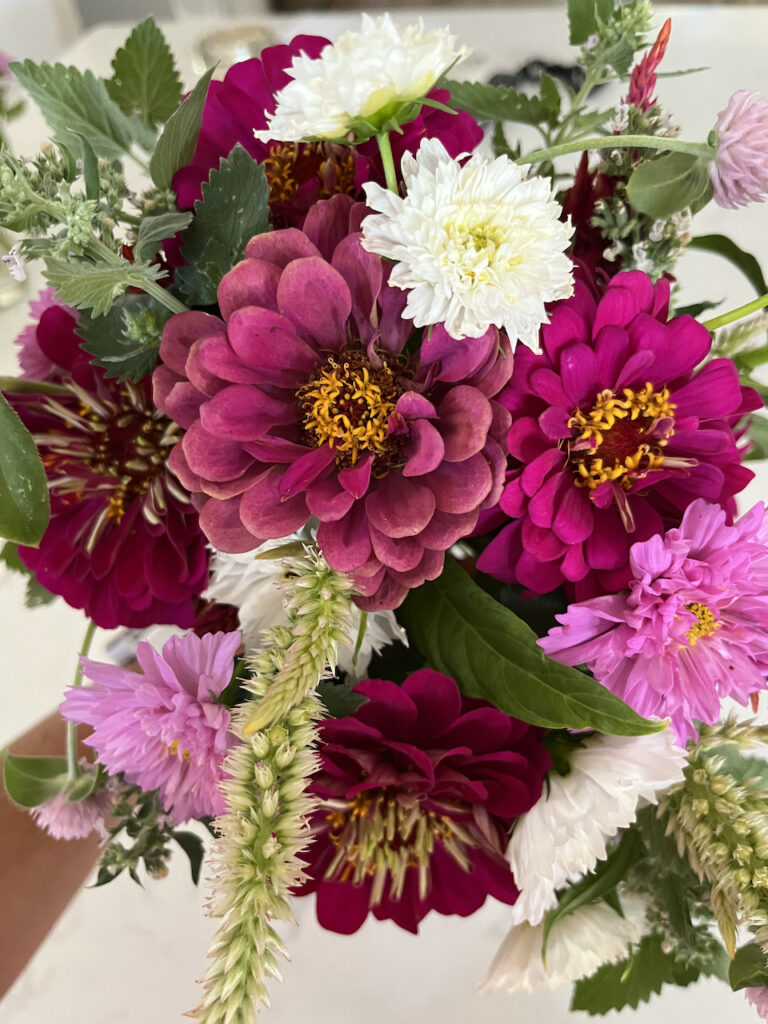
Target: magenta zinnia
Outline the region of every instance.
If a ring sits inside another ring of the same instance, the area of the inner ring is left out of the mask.
[[[148,380],[121,384],[105,378],[80,348],[75,311],[59,305],[49,291],[38,299],[39,322],[19,339],[24,376],[35,375],[63,386],[62,394],[14,394],[7,396],[35,438],[46,469],[51,498],[51,520],[38,548],[20,547],[20,557],[46,588],[82,610],[101,627],[140,627],[164,622],[189,627],[194,623],[194,600],[207,586],[207,551],[189,496],[166,468],[166,456],[179,435],[176,427],[153,407]]]
[[[600,682],[644,716],[669,717],[680,743],[697,734],[695,720],[711,725],[719,719],[721,701],[728,696],[745,705],[751,693],[765,688],[768,668],[768,526],[761,503],[729,527],[724,510],[698,499],[687,508],[680,527],[632,546],[630,554],[631,579],[628,590],[570,606],[559,622],[539,643],[548,655],[569,665],[586,664]]]
[[[164,644],[161,655],[146,641],[139,643],[136,654],[140,672],[82,658],[84,675],[96,685],[68,689],[60,711],[65,719],[94,727],[86,742],[96,749],[99,761],[112,776],[122,772],[127,782],[148,791],[157,789],[162,806],[178,821],[221,814],[226,808],[219,787],[223,760],[232,741],[229,710],[216,700],[232,679],[235,655],[241,643],[241,633],[174,636]]]
[[[383,680],[365,680],[355,691],[369,700],[352,715],[320,724],[320,768],[309,789],[322,802],[313,819],[314,840],[305,853],[309,878],[298,893],[317,892],[317,918],[323,927],[343,933],[356,932],[370,912],[378,919],[389,919],[413,933],[429,910],[466,917],[481,907],[487,895],[512,904],[519,894],[504,854],[510,825],[538,801],[550,760],[538,738],[541,732],[481,701],[462,698],[453,679],[427,668],[411,675],[402,686]]]
[[[713,359],[696,372],[696,367],[710,353],[710,333],[688,315],[668,319],[669,283],[663,279],[654,286],[646,275],[638,271],[616,275],[598,301],[582,281],[572,299],[556,304],[541,334],[542,354],[536,354],[522,344],[516,347],[513,379],[499,398],[513,415],[507,443],[514,462],[499,506],[511,520],[492,541],[478,561],[479,568],[500,579],[517,582],[539,594],[568,582],[579,599],[622,588],[628,580],[628,554],[631,544],[678,524],[686,507],[697,497],[722,505],[731,516],[735,509],[733,497],[754,476],[743,464],[734,428],[745,412],[763,405],[755,391],[740,386],[736,367],[729,359]]]
[[[244,260],[222,279],[218,294],[223,320],[200,312],[181,313],[167,323],[160,352],[163,364],[155,372],[155,403],[186,430],[169,461],[184,486],[195,492],[202,528],[219,551],[249,551],[267,539],[284,538],[316,516],[318,545],[331,568],[353,574],[365,609],[394,608],[411,588],[440,574],[446,549],[474,528],[480,509],[497,503],[506,466],[502,444],[510,417],[493,397],[508,380],[513,366],[508,338],[492,326],[482,337],[455,342],[439,324],[423,340],[417,357],[403,354],[413,326],[401,317],[405,296],[388,285],[388,264],[362,249],[357,228],[366,208],[341,195],[310,210],[303,232],[287,229],[257,236],[248,244]]]

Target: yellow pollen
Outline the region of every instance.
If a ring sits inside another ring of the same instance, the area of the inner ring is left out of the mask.
[[[686,610],[695,615],[697,620],[693,626],[687,631],[686,636],[689,646],[693,646],[700,638],[712,635],[719,626],[719,622],[714,614],[707,605],[699,602],[693,602],[685,606]]]
[[[121,486],[118,491],[109,497],[108,501],[107,518],[114,521],[119,524],[122,520],[125,514],[125,489]]]
[[[179,741],[175,739],[167,748],[168,754],[171,756],[180,756],[182,760],[189,761],[191,756],[189,750],[184,749],[179,752]]]

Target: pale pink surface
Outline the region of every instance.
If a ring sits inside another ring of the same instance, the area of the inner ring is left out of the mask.
[[[733,208],[764,200],[768,191],[768,98],[740,89],[732,95],[726,106],[718,115],[715,128],[717,134],[716,155],[710,169],[715,201],[722,207]]]
[[[768,1021],[768,989],[760,987],[753,987],[745,989],[745,995],[747,1000],[756,1010],[760,1018],[765,1021]]]
[[[60,793],[36,807],[30,809],[30,813],[40,828],[46,831],[55,839],[70,840],[85,838],[95,831],[104,839],[107,835],[103,820],[111,811],[113,800],[111,792],[106,789],[99,789],[83,800],[76,802],[69,801],[66,792]]]

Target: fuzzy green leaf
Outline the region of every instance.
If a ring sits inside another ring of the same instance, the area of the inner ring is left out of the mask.
[[[188,857],[193,884],[197,885],[199,881],[201,869],[204,857],[204,848],[203,841],[194,833],[187,831],[174,831],[170,834]]]
[[[758,943],[750,943],[738,949],[729,966],[728,977],[731,987],[735,991],[750,987],[768,987],[768,965],[765,954]]]
[[[65,757],[30,757],[14,755],[6,752],[3,761],[3,778],[6,792],[12,801],[25,808],[36,807],[58,794],[67,785],[67,762]]]
[[[78,136],[83,160],[83,176],[86,198],[89,200],[98,201],[100,197],[100,179],[97,155],[87,137],[79,132],[73,132]]]
[[[129,152],[132,143],[137,142],[148,150],[153,144],[153,134],[126,116],[120,108],[111,98],[103,81],[97,78],[89,71],[82,72],[74,67],[46,63],[36,64],[30,60],[10,65],[23,87],[37,104],[55,136],[72,145],[79,146],[79,138],[86,137],[96,154],[107,159],[119,159]]]
[[[462,82],[450,80],[445,82],[445,86],[450,92],[449,104],[452,108],[469,112],[478,121],[507,121],[536,126],[543,123],[550,123],[553,115],[546,103],[538,97],[530,97],[510,87],[496,86],[473,82]]]
[[[45,278],[56,290],[61,301],[80,310],[90,310],[93,318],[106,314],[119,297],[130,287],[143,288],[148,281],[156,281],[163,272],[160,267],[146,263],[94,264],[83,262],[70,262],[49,256],[45,261]]]
[[[658,731],[664,726],[642,718],[595,680],[583,673],[546,657],[536,642],[536,635],[524,622],[477,586],[450,557],[440,578],[410,592],[399,614],[411,639],[435,668],[453,677],[465,695],[485,699],[510,715],[546,728],[594,729],[607,734],[640,735]]]
[[[183,212],[168,212],[152,216],[145,217],[141,222],[133,249],[136,260],[152,260],[159,250],[162,242],[166,239],[185,229],[192,220],[193,215],[190,210]]]
[[[123,47],[118,50],[112,62],[113,78],[105,84],[112,98],[126,114],[137,114],[145,125],[150,126],[167,120],[180,105],[182,94],[181,81],[170,49],[163,35],[151,16],[133,30]]]
[[[149,296],[126,293],[118,299],[105,315],[90,319],[80,318],[75,332],[84,340],[83,349],[95,358],[91,361],[102,369],[108,378],[139,380],[151,373],[157,363],[160,338],[159,333],[153,338],[136,340],[126,333],[125,314],[136,317],[151,309],[158,324],[162,326],[170,317],[172,313]]]
[[[658,219],[665,219],[687,206],[696,207],[698,201],[707,196],[711,185],[706,161],[695,154],[670,152],[638,165],[632,173],[627,184],[627,194],[630,205],[636,210]]]
[[[150,162],[150,172],[153,182],[161,189],[170,188],[174,174],[192,158],[200,128],[202,113],[211,77],[215,69],[210,67],[204,74],[187,97],[170,117],[158,141]]]
[[[182,253],[188,264],[177,271],[175,281],[183,296],[193,305],[211,305],[215,303],[218,285],[222,278],[243,256],[246,244],[254,236],[269,229],[269,188],[264,170],[238,142],[226,159],[221,160],[218,169],[212,170],[208,182],[202,185],[202,199],[195,203],[195,216],[186,234]]]
[[[342,718],[355,712],[360,707],[367,702],[367,698],[360,694],[355,693],[350,687],[342,683],[337,683],[332,680],[324,680],[317,686],[317,693],[329,715],[334,718]]]
[[[560,116],[561,106],[561,97],[559,88],[554,78],[542,72],[540,82],[540,95],[542,101],[550,112],[554,120],[558,120]]]
[[[581,45],[587,42],[589,36],[597,32],[598,25],[597,16],[606,21],[610,16],[612,9],[612,0],[568,0],[568,15],[570,35],[569,40],[572,45]]]
[[[50,504],[45,472],[35,444],[27,429],[1,393],[0,396],[0,536],[24,545],[37,545],[46,529],[50,514]]]
[[[758,295],[768,293],[768,287],[759,263],[755,256],[742,250],[736,243],[726,236],[718,234],[711,234],[693,237],[688,244],[688,248],[714,253],[724,258],[730,262],[743,273]]]

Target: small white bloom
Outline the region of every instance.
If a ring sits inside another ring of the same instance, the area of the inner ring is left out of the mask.
[[[603,902],[584,905],[562,919],[553,926],[548,938],[545,964],[542,958],[543,925],[532,926],[527,923],[514,926],[503,941],[480,988],[483,993],[499,989],[510,991],[530,991],[543,986],[553,989],[592,974],[602,965],[626,958],[629,946],[638,942],[645,932],[645,904],[640,899],[624,899],[622,903],[624,918]]]
[[[615,261],[620,256],[623,251],[624,247],[622,243],[618,238],[612,242],[612,244],[604,249],[603,254],[603,258],[610,262]]]
[[[612,134],[621,134],[627,131],[629,120],[629,104],[623,103],[619,103],[616,107],[612,116],[609,127]]]
[[[505,156],[492,159],[476,153],[464,165],[450,157],[438,139],[423,140],[416,156],[406,153],[400,165],[407,192],[404,198],[372,182],[364,184],[368,205],[377,213],[362,220],[363,248],[397,262],[390,275],[390,284],[409,292],[404,314],[419,327],[443,323],[452,338],[481,337],[491,325],[505,328],[512,342],[521,339],[535,346],[541,324],[547,321],[545,303],[572,295],[572,261],[564,254],[572,233],[572,224],[560,220],[561,208],[553,198],[551,182],[543,177],[526,177],[522,168]]]
[[[672,215],[671,220],[676,239],[683,245],[687,244],[691,241],[692,215],[690,207],[687,207],[677,213]]]
[[[376,123],[377,118],[397,117],[398,106],[423,98],[434,86],[442,74],[467,52],[466,47],[456,48],[455,38],[447,27],[426,32],[423,25],[397,26],[387,13],[377,18],[363,13],[360,32],[347,32],[323,49],[319,57],[312,59],[303,54],[294,58],[288,73],[292,79],[277,95],[275,113],[269,116],[267,129],[253,133],[262,141],[276,140],[297,141],[312,137],[335,139],[343,137],[352,127],[356,118]]]
[[[240,554],[227,554],[215,551],[211,564],[211,581],[204,596],[215,601],[236,605],[246,651],[250,653],[261,648],[263,631],[271,627],[284,624],[286,620],[281,583],[287,578],[284,563],[278,559],[264,559],[255,557],[298,538],[289,537],[282,540],[268,542],[253,551]],[[351,630],[352,645],[340,645],[338,651],[338,666],[354,681],[365,677],[373,653],[396,640],[407,644],[406,634],[398,624],[392,611],[369,613],[364,637],[356,659],[354,649],[361,623],[361,612],[353,604]]]
[[[23,282],[26,278],[25,264],[18,252],[16,246],[13,246],[9,253],[0,256],[0,260],[7,268],[11,276],[18,282]]]
[[[506,853],[521,895],[512,909],[513,922],[537,924],[556,903],[556,890],[594,869],[596,863],[607,856],[606,842],[634,821],[641,801],[656,803],[660,792],[681,781],[686,760],[685,752],[676,745],[672,730],[666,729],[659,733],[632,738],[597,735],[572,753],[568,776],[550,773],[548,797],[546,791],[532,809],[518,819]]]
[[[654,270],[654,263],[648,253],[648,248],[646,242],[638,242],[632,245],[632,255],[634,268],[647,274],[652,274]]]
[[[649,239],[653,242],[661,242],[664,238],[667,222],[665,219],[658,219],[654,221],[649,232]]]

